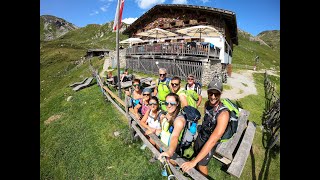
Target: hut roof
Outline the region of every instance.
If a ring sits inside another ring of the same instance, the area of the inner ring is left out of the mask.
[[[153,7],[146,12],[135,21],[128,27],[123,31],[123,34],[128,34],[133,31],[137,30],[138,25],[142,22],[145,24],[152,15],[152,14],[156,14],[162,12],[159,10],[192,10],[199,11],[199,13],[204,12],[223,15],[221,17],[225,20],[226,24],[230,30],[231,39],[234,44],[238,44],[238,36],[237,29],[236,16],[234,12],[227,10],[210,7],[204,6],[187,5],[181,4],[158,4]]]

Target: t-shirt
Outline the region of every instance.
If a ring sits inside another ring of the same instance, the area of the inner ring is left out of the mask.
[[[190,88],[188,84],[186,84],[186,90],[192,90],[196,91],[200,96],[201,94],[201,87],[198,83],[197,87],[195,82]]]
[[[149,106],[145,104],[144,104],[142,99],[140,99],[139,103],[141,106],[141,114],[144,115],[149,108]]]
[[[151,128],[160,129],[161,129],[160,122],[159,120],[155,120],[155,118],[154,120],[155,116],[152,116],[152,111],[150,111],[148,118],[146,121]],[[158,117],[157,119],[159,119]]]

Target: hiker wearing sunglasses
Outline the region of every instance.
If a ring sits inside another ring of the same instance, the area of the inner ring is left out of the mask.
[[[125,94],[131,98],[129,98],[128,107],[132,107],[133,108],[139,103],[140,99],[144,98],[143,97],[140,83],[140,79],[134,79],[133,82],[133,86],[132,84],[133,91],[131,88],[131,90],[127,90],[126,89]],[[129,92],[131,91],[131,93]]]
[[[206,101],[204,110],[205,115],[202,124],[198,129],[198,135],[195,141],[194,152],[195,158],[188,162],[183,163],[181,166],[182,170],[186,172],[197,165],[198,170],[204,175],[208,175],[208,169],[207,165],[212,157],[215,150],[226,130],[227,126],[229,122],[229,113],[228,109],[224,107],[223,103],[220,100],[221,94],[223,90],[223,84],[218,80],[214,80],[209,83],[207,91],[208,95],[208,101]]]
[[[141,126],[142,126],[147,129],[145,132],[145,134],[152,145],[153,144],[158,150],[159,148],[156,144],[148,135],[151,134],[155,134],[158,136],[159,136],[161,131],[160,120],[161,112],[158,101],[158,98],[154,96],[152,96],[149,101],[149,105],[148,103],[149,108],[145,113],[142,119],[141,120]]]
[[[161,121],[161,141],[166,144],[169,148],[168,151],[162,152],[158,157],[159,160],[161,160],[162,156],[166,156],[169,160],[179,148],[179,143],[181,140],[182,135],[184,127],[186,123],[185,117],[181,112],[180,114],[181,105],[178,94],[173,93],[171,93],[166,96],[165,106],[166,104],[167,110],[167,114],[165,115],[161,115],[160,119]],[[169,161],[173,164],[176,164],[172,161]]]
[[[181,106],[182,108],[189,105],[195,108],[197,108],[197,101],[199,100],[199,96],[198,95],[195,91],[191,90],[186,90],[182,88],[181,87],[181,78],[176,76],[172,78],[171,83],[171,91],[179,96],[181,102]]]
[[[187,84],[185,86],[185,90],[191,90],[195,91],[198,95],[199,98],[197,102],[196,106],[199,107],[202,101],[201,88],[201,84],[197,82],[195,82],[195,76],[193,74],[189,74],[187,78]]]
[[[144,88],[142,92],[143,96],[143,98],[139,100],[139,103],[134,107],[134,111],[137,118],[137,119],[141,119],[149,109],[149,103],[151,95],[152,90],[149,88]]]
[[[160,68],[159,71],[159,79],[157,79],[156,86],[154,89],[153,95],[158,97],[160,106],[163,111],[166,111],[166,106],[164,104],[166,96],[167,95],[170,93],[170,78],[166,77],[167,73],[166,69],[164,68]]]

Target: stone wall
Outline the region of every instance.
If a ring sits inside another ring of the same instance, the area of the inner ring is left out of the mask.
[[[212,79],[217,75],[222,74],[223,68],[221,62],[220,64],[220,60],[218,61],[212,60],[207,61],[209,62],[203,62],[203,69],[202,80],[202,84],[203,86],[207,86]]]
[[[112,67],[112,60],[117,58],[117,52],[115,51],[110,51],[109,54],[109,56],[105,58],[105,60],[104,64],[103,69],[107,70],[109,66]],[[120,67],[121,68],[125,68],[126,66],[126,59],[125,61],[126,50],[124,49],[120,49],[119,51]],[[117,68],[117,63],[115,60],[115,66],[114,68]]]

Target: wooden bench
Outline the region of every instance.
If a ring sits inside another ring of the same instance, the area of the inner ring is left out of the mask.
[[[240,113],[239,117],[239,121],[237,133],[230,139],[226,142],[219,144],[215,152],[214,157],[228,166],[227,172],[230,174],[239,178],[245,165],[247,159],[249,155],[253,140],[256,128],[254,122],[248,121],[248,117],[250,113],[247,111],[242,109],[239,113]]]
[[[82,84],[89,78],[87,77],[85,78],[84,79],[84,80],[80,82],[76,82],[68,86],[70,87],[74,87],[78,85]]]
[[[93,79],[93,77],[88,77],[90,78],[86,79],[85,83],[79,85],[73,88],[74,91],[77,91],[86,87],[90,85],[90,84]]]

